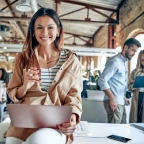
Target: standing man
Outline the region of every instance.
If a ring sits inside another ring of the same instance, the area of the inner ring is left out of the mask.
[[[104,106],[106,110],[108,119],[108,123],[126,123],[126,111],[124,106],[126,102],[126,104],[130,104],[130,101],[127,99],[125,97],[127,86],[128,71],[127,68],[127,60],[131,60],[133,56],[134,56],[138,49],[141,45],[139,41],[133,38],[131,38],[125,41],[122,51],[118,54],[117,55],[110,58],[108,60],[106,63],[105,68],[98,81],[98,83],[102,91],[103,89],[104,93],[105,91]]]

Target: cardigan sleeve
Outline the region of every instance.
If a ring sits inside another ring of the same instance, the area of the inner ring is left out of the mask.
[[[77,74],[76,80],[75,81],[69,90],[65,99],[65,105],[71,105],[72,107],[72,113],[73,113],[77,115],[77,123],[79,122],[81,117],[82,111],[82,105],[81,94],[83,86],[82,77],[81,65],[79,64],[78,63],[77,68],[80,70],[76,72]]]
[[[134,91],[136,89],[134,88],[133,87],[135,79],[135,77],[136,69],[134,69],[131,74],[129,80],[128,87],[129,91]]]
[[[14,64],[13,73],[8,85],[7,91],[10,98],[14,103],[18,103],[22,101],[22,100],[17,99],[16,96],[17,91],[19,87],[21,87],[23,83],[22,80],[23,74],[23,70],[21,66],[20,67],[21,63],[20,65],[19,60],[21,53],[19,53],[16,58]]]

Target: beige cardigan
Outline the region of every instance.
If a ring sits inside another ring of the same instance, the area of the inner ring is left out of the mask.
[[[16,93],[18,88],[22,85],[24,81],[23,78],[23,74],[25,70],[20,69],[20,65],[18,61],[19,57],[21,53],[16,57],[15,64],[13,74],[8,86],[8,93],[10,98],[16,103],[26,104],[35,105],[68,105],[72,106],[72,113],[74,113],[78,115],[77,123],[78,122],[79,122],[81,117],[82,109],[81,93],[82,89],[82,81],[81,66],[79,61],[75,54],[69,51],[69,55],[66,61],[61,67],[58,71],[48,91],[48,92],[41,91],[41,86],[37,83],[36,83],[29,89],[24,97],[21,101],[16,98]],[[5,135],[7,137],[11,137],[9,136],[15,137],[21,139],[25,141],[31,134],[37,130],[38,129],[24,128],[17,128],[13,127],[10,123],[8,130]],[[35,55],[33,61],[32,66],[37,68],[40,69],[40,66],[38,60],[38,54],[36,49],[35,51]],[[67,144],[71,144],[73,140],[73,135],[69,135],[68,137],[67,135]]]
[[[131,74],[130,77],[129,83],[128,86],[129,90],[133,92],[133,94],[131,104],[130,114],[130,118],[129,122],[132,123],[137,123],[137,117],[138,103],[139,89],[137,89],[133,88],[134,81],[137,75],[141,75],[138,73],[140,73],[138,69],[134,69]],[[143,114],[142,121],[143,123],[144,121],[144,106],[143,108],[143,112],[142,116]]]

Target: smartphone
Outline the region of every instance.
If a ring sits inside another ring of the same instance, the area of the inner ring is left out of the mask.
[[[115,140],[126,143],[130,141],[131,139],[124,137],[115,135],[111,135],[107,137],[107,138]]]

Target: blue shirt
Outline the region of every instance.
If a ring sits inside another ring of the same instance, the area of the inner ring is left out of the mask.
[[[106,63],[105,68],[100,77],[98,81],[98,83],[102,91],[103,90],[110,89],[113,94],[115,97],[118,103],[119,104],[124,105],[125,101],[124,100],[125,92],[126,94],[127,84],[128,73],[127,66],[127,62],[126,58],[124,58],[120,53],[108,59],[108,61]],[[109,99],[105,94],[105,96],[104,100],[108,100]]]

